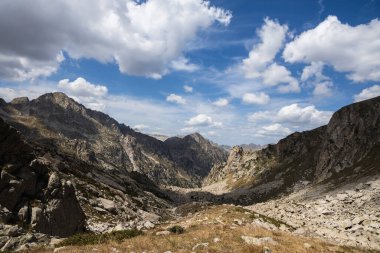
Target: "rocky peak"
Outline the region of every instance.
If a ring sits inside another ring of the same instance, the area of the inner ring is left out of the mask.
[[[197,175],[200,181],[206,176],[214,165],[224,163],[227,159],[228,153],[223,149],[214,144],[208,140],[198,133],[193,133],[182,138],[176,137],[168,138],[164,143],[168,148],[173,159],[180,165],[188,171],[188,173]]]
[[[14,98],[10,103],[14,105],[21,104],[27,104],[29,101],[28,97],[17,97],[19,98]]]

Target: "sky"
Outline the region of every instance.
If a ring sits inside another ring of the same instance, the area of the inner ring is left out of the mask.
[[[147,0],[143,1],[121,0],[33,0],[1,0],[0,5],[0,96],[8,102],[17,97],[26,96],[33,99],[47,92],[61,91],[89,108],[107,113],[118,121],[145,133],[173,136],[198,132],[217,143],[231,145],[247,143],[265,144],[274,143],[295,131],[309,130],[328,123],[334,111],[346,105],[380,95],[380,0],[289,0],[285,1],[265,0],[216,0],[212,1],[192,0]]]

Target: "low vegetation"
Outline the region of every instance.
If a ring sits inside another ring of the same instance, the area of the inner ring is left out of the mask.
[[[131,230],[129,230],[113,231],[109,233],[98,234],[94,233],[87,233],[77,234],[67,238],[57,245],[58,247],[67,246],[76,246],[91,245],[109,243],[107,242],[114,241],[120,243],[126,239],[127,239],[140,235],[142,235],[142,232],[135,229]]]
[[[175,234],[180,234],[184,233],[185,229],[181,226],[175,225],[177,226],[173,226],[169,228],[168,227],[168,231]]]
[[[269,248],[272,253],[313,253],[328,252],[335,253],[339,252],[352,253],[367,252],[354,248],[343,247],[322,241],[318,239],[299,236],[277,229],[271,230],[255,225],[257,219],[275,225],[280,225],[284,224],[271,218],[265,221],[265,216],[260,216],[255,213],[244,208],[226,205],[206,207],[202,210],[193,214],[189,214],[185,217],[181,218],[175,222],[159,225],[155,229],[144,232],[140,237],[140,232],[134,231],[133,233],[120,231],[107,234],[102,239],[100,235],[80,235],[69,238],[62,242],[59,246],[65,246],[57,251],[63,253],[69,253],[92,252],[100,253],[117,252],[121,253],[128,252],[133,252],[160,253],[168,251],[175,253],[186,253],[190,252],[205,253],[207,252],[212,253],[222,252],[229,253],[233,252],[246,253],[262,253],[265,248]],[[264,238],[271,237],[276,244],[249,245],[242,237]],[[43,251],[28,251],[35,253],[40,252],[49,253],[53,252],[53,249],[46,249]],[[161,233],[164,231],[170,231],[171,233]]]

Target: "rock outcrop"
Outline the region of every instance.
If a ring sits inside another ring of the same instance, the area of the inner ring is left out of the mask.
[[[75,193],[75,189],[70,182],[60,177],[54,170],[55,168],[46,162],[43,158],[37,157],[34,149],[22,139],[21,135],[12,127],[7,124],[0,118],[0,166],[1,170],[0,189],[0,215],[1,223],[5,224],[9,224],[12,229],[7,232],[8,240],[3,236],[4,242],[2,246],[2,250],[10,250],[19,245],[19,241],[23,240],[28,229],[36,233],[41,233],[52,236],[66,236],[83,231],[85,227],[85,217],[77,199]],[[4,229],[10,226],[5,225]]]

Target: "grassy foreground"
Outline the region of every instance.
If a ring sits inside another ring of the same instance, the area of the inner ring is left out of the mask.
[[[275,227],[286,227],[284,223],[254,213],[243,208],[226,205],[207,207],[198,213],[190,214],[173,222],[161,225],[152,230],[144,232],[144,234],[133,234],[133,238],[122,240],[107,240],[97,244],[78,246],[66,246],[54,249],[43,249],[28,251],[31,252],[57,252],[68,253],[91,252],[104,253],[113,252],[117,253],[132,252],[160,253],[169,252],[175,253],[188,252],[224,252],[228,253],[235,252],[272,252],[291,253],[302,252],[309,253],[332,252],[338,253],[343,252],[367,252],[363,250],[335,245],[316,239],[298,236],[277,229],[271,230],[261,226],[255,225],[255,221],[262,221]],[[270,237],[276,242],[273,244],[251,245],[244,241],[242,236],[258,238]],[[180,233],[176,233],[180,226],[185,230]],[[70,244],[68,239],[64,245]],[[176,225],[176,229],[172,228]]]

